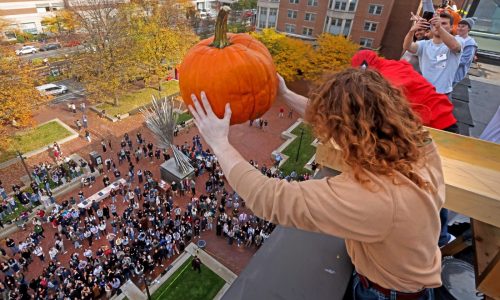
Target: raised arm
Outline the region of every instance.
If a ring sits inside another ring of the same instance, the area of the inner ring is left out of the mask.
[[[441,19],[439,15],[435,15],[430,21],[430,22],[435,28],[438,32],[440,37],[443,42],[449,49],[455,53],[460,53],[462,50],[462,46],[460,42],[458,42],[456,38],[444,28],[441,25]]]
[[[420,20],[414,23],[414,24],[406,35],[403,44],[403,49],[415,54],[417,52],[418,48],[418,47],[417,43],[413,42],[413,38],[416,31],[421,29],[425,29],[430,25],[424,20]]]
[[[288,89],[283,78],[279,75],[277,75],[279,80],[279,88],[277,97],[282,100],[291,108],[295,111],[302,117],[304,116],[308,101],[308,98],[295,93]]]

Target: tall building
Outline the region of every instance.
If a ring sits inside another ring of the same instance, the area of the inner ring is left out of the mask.
[[[8,0],[0,0],[0,17],[8,22],[9,26],[4,34],[8,37],[11,37],[12,31],[19,30],[33,34],[41,33],[43,32],[42,19],[53,14],[54,11],[64,8],[64,0],[34,0],[30,1]]]
[[[401,55],[403,38],[411,26],[409,19],[411,11],[417,12],[420,0],[319,0],[258,0],[257,29],[273,28],[288,35],[306,40],[315,40],[317,36],[325,32],[333,34],[346,36],[363,47],[379,50],[385,57],[397,58]]]

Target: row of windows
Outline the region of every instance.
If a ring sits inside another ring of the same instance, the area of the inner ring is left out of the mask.
[[[293,24],[285,24],[285,32],[290,33],[296,33],[296,26]],[[311,36],[313,35],[313,28],[307,27],[303,27],[302,34],[302,35]]]
[[[310,6],[318,6],[318,0],[307,0],[307,5]],[[289,0],[289,3],[294,4],[299,4],[299,0]]]
[[[306,21],[310,21],[312,22],[316,20],[316,13],[312,13],[306,12],[304,16],[304,20]],[[298,15],[298,11],[296,10],[288,10],[287,13],[288,18],[291,19],[296,19]]]

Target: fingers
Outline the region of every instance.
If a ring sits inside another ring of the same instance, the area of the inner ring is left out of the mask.
[[[229,121],[231,118],[232,112],[230,106],[230,105],[228,102],[225,107],[224,121]]]
[[[201,94],[201,96],[203,107],[205,110],[208,116],[215,116],[212,109],[207,97],[204,91],[202,91]]]
[[[195,122],[197,121],[195,120],[200,120],[200,117],[193,106],[189,105],[188,108],[192,115],[193,115]]]
[[[203,108],[199,102],[197,98],[193,93],[191,96],[191,98],[194,104],[194,106],[199,117],[198,119],[201,120],[201,119],[206,117],[206,114]]]

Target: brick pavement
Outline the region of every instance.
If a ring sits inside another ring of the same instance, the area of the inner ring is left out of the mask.
[[[89,127],[92,135],[92,143],[88,143],[83,137],[83,129],[79,138],[62,145],[63,154],[77,153],[83,157],[88,159],[88,152],[95,150],[103,154],[103,160],[110,156],[117,162],[116,153],[124,133],[128,132],[136,147],[135,134],[140,130],[146,141],[152,140],[152,133],[144,126],[142,115],[136,115],[119,122],[115,123],[99,118],[94,112],[88,112]],[[248,160],[252,159],[258,161],[260,165],[264,164],[271,165],[270,153],[284,141],[280,137],[281,132],[294,123],[297,117],[295,114],[291,119],[278,117],[279,108],[286,106],[278,101],[273,106],[263,117],[269,121],[269,126],[264,130],[244,124],[232,126],[230,132],[230,141],[242,154]],[[225,239],[217,237],[214,232],[204,232],[201,237],[207,241],[207,251],[238,275],[249,261],[256,250],[255,248],[248,249],[243,247],[239,248],[235,245],[229,246]],[[74,122],[77,118],[81,118],[81,113],[74,114],[66,110],[66,103],[45,107],[38,111],[35,117],[38,122],[44,122],[56,117],[75,129]],[[23,170],[19,163],[6,169],[0,170],[0,177],[6,188],[10,190],[10,184],[18,181],[20,176],[24,175]],[[53,245],[53,236],[56,231],[50,224],[44,224],[46,238],[41,243],[46,254]],[[144,170],[148,169],[153,172],[155,178],[159,178],[159,160],[152,163],[144,159],[135,168]],[[181,132],[175,140],[176,144],[190,143],[193,136],[198,133],[197,128],[192,128],[187,132]],[[29,270],[28,278],[40,273],[42,269],[48,263],[42,264],[36,257]],[[66,254],[59,254],[58,259],[64,264],[68,264],[69,258],[74,249],[70,242],[65,240]],[[33,165],[42,161],[52,161],[48,154],[44,152],[27,160],[28,165]],[[84,189],[85,196],[89,196],[104,187],[100,176],[93,187]],[[102,153],[100,142],[102,138],[111,139],[114,151],[108,149],[107,153]],[[26,231],[19,231],[11,236],[17,241],[25,238],[32,228],[31,224]],[[79,190],[77,189],[56,199],[59,203],[72,196],[76,197]],[[203,191],[206,179],[206,173],[197,181],[197,191]],[[95,241],[92,247],[94,250],[108,242],[102,237],[100,241]],[[184,207],[190,197],[186,196],[174,200]],[[119,167],[122,174],[126,174],[126,163]],[[82,250],[88,245],[86,241],[83,248],[76,251],[82,254]],[[124,209],[118,205],[119,214]],[[155,273],[159,274],[162,270],[156,270]],[[103,203],[110,204],[109,199]]]

